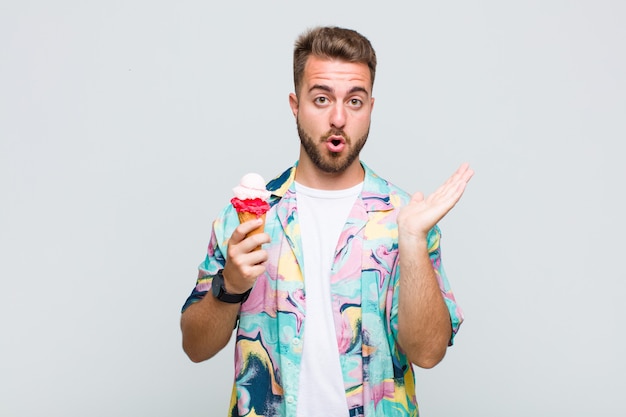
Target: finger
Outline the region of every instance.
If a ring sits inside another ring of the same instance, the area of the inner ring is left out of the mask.
[[[253,251],[258,248],[262,245],[270,242],[270,235],[264,232],[262,233],[258,233],[251,235],[247,236],[240,244],[241,250],[244,252],[249,252]]]
[[[259,227],[263,222],[263,218],[256,218],[258,219],[253,219],[240,224],[234,231],[231,237],[234,243],[238,243],[242,241],[249,233]]]
[[[458,171],[462,173],[463,172],[467,171],[469,169],[470,165],[468,162],[464,162],[459,166]]]
[[[268,252],[264,249],[260,249],[258,250],[252,250],[248,252],[243,252],[227,261],[231,262],[239,270],[242,276],[249,278],[254,277],[259,268],[258,267],[268,260]]]
[[[454,176],[450,178],[447,182],[435,191],[428,199],[434,202],[437,201],[444,204],[453,205],[460,199],[469,180],[473,174],[473,170],[467,169],[458,177],[454,178]]]
[[[466,182],[463,178],[465,171],[461,173],[460,168],[450,177],[437,189],[431,194],[434,197],[439,197],[448,195],[456,189],[459,182]]]
[[[234,293],[243,293],[253,286],[257,278],[265,272],[265,266],[261,261],[255,264],[248,262],[241,265],[237,265],[231,260],[226,262],[223,274],[227,290]],[[249,257],[253,255],[252,254],[245,255]],[[261,253],[266,251],[257,251]],[[259,254],[261,257],[263,254]]]
[[[450,189],[449,193],[447,194],[447,198],[452,202],[452,206],[456,204],[460,199],[464,193],[469,180],[473,174],[473,170],[469,175],[464,175],[464,177],[457,182],[454,187]]]
[[[465,162],[459,166],[459,167],[452,177],[454,181],[459,180],[465,178],[470,170],[470,168],[469,163]]]
[[[258,266],[262,264],[268,260],[268,252],[264,249],[260,249],[256,250],[256,246],[252,251],[245,255],[247,260],[248,265],[253,266]]]
[[[452,176],[442,185],[445,187],[451,187],[452,189],[456,189],[458,182],[466,183],[473,177],[474,171],[470,167],[468,162],[462,164]]]
[[[231,271],[238,271],[234,276],[247,278],[254,277],[257,269],[254,267],[263,264],[268,258],[268,252],[262,248],[257,250],[256,239],[263,240],[262,234],[258,234],[245,239],[240,243],[236,245],[229,243],[227,254],[226,267]]]
[[[455,182],[460,178],[462,177],[469,167],[469,163],[462,163],[457,169],[442,185],[442,187],[447,186]]]

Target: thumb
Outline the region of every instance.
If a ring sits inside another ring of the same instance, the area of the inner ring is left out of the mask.
[[[424,197],[423,193],[418,191],[419,192],[414,193],[411,199],[411,202],[415,203],[419,203],[423,201],[424,201]]]

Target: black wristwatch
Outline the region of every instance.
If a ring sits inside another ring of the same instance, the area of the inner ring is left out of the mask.
[[[215,297],[219,300],[223,302],[234,304],[238,303],[242,303],[246,301],[251,291],[251,288],[245,292],[241,294],[231,294],[226,291],[224,284],[223,270],[219,270],[212,280],[212,292]]]

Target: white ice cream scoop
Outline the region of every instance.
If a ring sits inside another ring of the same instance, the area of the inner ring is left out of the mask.
[[[259,198],[265,201],[269,199],[271,193],[265,189],[265,181],[262,176],[256,173],[248,173],[242,177],[239,184],[232,189],[235,197],[241,200]]]

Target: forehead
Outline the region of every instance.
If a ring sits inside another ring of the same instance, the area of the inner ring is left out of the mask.
[[[321,58],[313,55],[308,58],[304,69],[303,78],[303,87],[308,90],[311,86],[319,84],[324,85],[331,85],[337,87],[342,85],[348,88],[357,86],[363,88],[371,95],[371,76],[369,68],[366,63],[358,63],[335,59]]]

